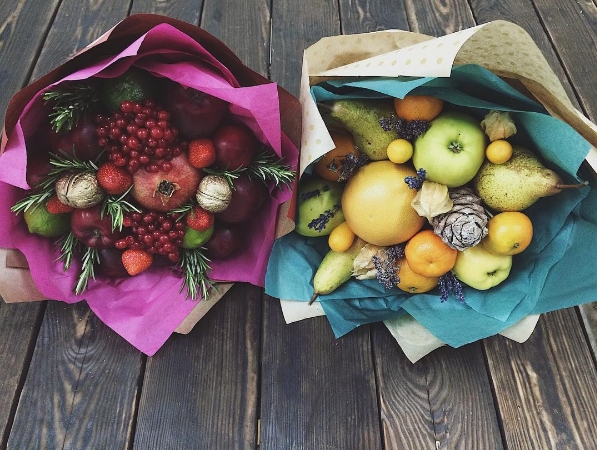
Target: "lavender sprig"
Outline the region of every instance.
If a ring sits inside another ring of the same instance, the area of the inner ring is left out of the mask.
[[[461,283],[456,276],[456,275],[451,272],[448,272],[440,277],[438,282],[438,286],[441,294],[440,297],[440,301],[444,302],[453,294],[461,303],[465,301],[464,297],[463,288]]]
[[[327,209],[324,213],[320,214],[318,218],[314,219],[308,224],[308,228],[311,228],[319,232],[323,231],[328,223],[335,215],[340,209],[341,205],[337,204],[331,209]]]
[[[379,123],[382,129],[387,132],[392,131],[396,132],[398,137],[406,140],[413,141],[424,133],[429,129],[430,125],[429,121],[418,119],[408,121],[396,116],[393,115],[379,119]]]
[[[384,252],[383,257],[375,254],[372,258],[372,262],[376,270],[376,278],[386,289],[390,289],[399,283],[399,275],[396,266],[396,262],[404,256],[404,244],[393,245],[382,250]]]
[[[339,177],[337,182],[343,182],[350,178],[356,171],[368,163],[369,159],[367,155],[363,154],[356,155],[352,153],[348,153],[341,161],[340,168],[338,172]]]
[[[417,174],[415,178],[415,176],[409,176],[405,177],[404,181],[411,189],[420,190],[426,178],[426,173],[425,169],[421,168],[417,170]]]

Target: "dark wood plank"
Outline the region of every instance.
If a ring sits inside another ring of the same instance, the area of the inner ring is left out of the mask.
[[[2,355],[2,362],[0,369],[0,449],[6,445],[16,407],[27,370],[43,314],[45,302],[37,302],[17,304],[7,304],[0,300],[0,355]]]
[[[442,0],[405,0],[406,8],[411,31],[434,36],[440,36],[467,28],[476,25],[468,2],[459,0],[447,2]]]
[[[341,26],[343,34],[365,33],[391,29],[397,29],[408,30],[409,28],[405,7],[402,1],[389,2],[381,0],[340,0],[339,2],[342,21]]]
[[[573,308],[542,315],[536,330],[527,342],[521,345],[498,336],[486,340],[487,358],[493,376],[495,393],[504,425],[504,434],[508,449],[548,448],[567,449],[594,448],[597,437],[597,430],[594,425],[597,421],[597,373],[577,316]]]
[[[340,20],[338,7],[336,2],[312,2],[308,4],[291,0],[281,0],[273,3],[272,20],[271,66],[270,71],[271,79],[277,82],[292,94],[298,96],[300,84],[300,80],[304,49],[313,44],[323,37],[341,34]]]
[[[48,306],[25,382],[8,442],[9,448],[126,448],[130,439],[139,375],[143,360],[142,355],[101,323],[83,302],[73,305],[50,301]]]
[[[0,111],[2,116],[12,95],[27,83],[33,66],[48,29],[51,25],[53,15],[60,2],[59,0],[51,0],[40,3],[22,0],[16,1],[5,1],[0,4],[0,59],[3,63],[3,67],[0,71],[0,84],[2,88],[0,92]]]
[[[132,7],[130,13],[133,14],[144,13],[159,14],[181,20],[195,25],[199,23],[199,19],[203,4],[203,0],[178,0],[174,2],[167,1],[145,0],[133,0]]]
[[[591,1],[569,2],[562,0],[533,0],[533,3],[567,73],[587,115],[594,123],[597,119],[597,105],[595,101],[595,91],[593,70],[597,63],[597,52],[595,52],[595,43],[597,39],[597,5]]]
[[[385,448],[418,449],[443,449],[470,448],[499,449],[503,448],[490,385],[480,343],[474,343],[458,349],[443,347],[413,364],[405,356],[389,332],[381,324],[374,327],[373,341],[385,443]]]
[[[261,450],[338,449],[356,449],[365,450],[382,448],[379,425],[379,415],[375,390],[374,368],[370,350],[369,329],[366,325],[336,340],[326,319],[321,317],[290,324],[284,323],[278,300],[269,298],[265,301],[262,366],[261,419]]]
[[[148,361],[141,398],[134,447],[141,449],[193,448],[198,449],[250,449],[256,447],[258,427],[258,387],[261,303],[261,288],[237,284],[226,294],[188,335],[173,335],[157,354]]]

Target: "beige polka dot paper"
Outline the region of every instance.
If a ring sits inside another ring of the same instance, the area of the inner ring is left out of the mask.
[[[300,174],[308,164],[335,147],[309,92],[309,87],[327,79],[338,79],[347,77],[372,76],[394,77],[401,76],[419,76],[450,77],[452,65],[477,64],[504,78],[517,81],[554,116],[568,123],[597,148],[597,132],[594,126],[575,109],[556,75],[551,68],[540,50],[526,31],[518,25],[502,20],[484,24],[437,38],[400,30],[391,30],[372,33],[326,37],[305,50],[300,98],[303,105],[303,133],[301,151]]]

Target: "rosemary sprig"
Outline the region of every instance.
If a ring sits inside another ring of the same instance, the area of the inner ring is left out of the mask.
[[[248,167],[249,174],[256,177],[262,181],[267,183],[269,180],[273,180],[276,186],[283,184],[289,186],[291,185],[295,177],[295,172],[287,165],[283,164],[283,159],[268,151],[261,151],[255,158],[252,163]]]
[[[54,90],[47,91],[41,95],[45,103],[52,103],[52,111],[49,115],[51,127],[57,133],[64,128],[70,130],[76,125],[83,114],[97,107],[100,101],[99,95],[97,89],[90,84],[78,82],[64,85]]]
[[[175,214],[179,216],[176,219],[176,221],[179,221],[183,219],[185,215],[189,213],[197,206],[197,202],[193,200],[190,201],[180,206],[169,211],[168,215],[173,215]]]
[[[60,247],[60,255],[56,261],[63,261],[63,270],[66,271],[70,268],[73,260],[75,251],[80,247],[80,243],[71,231],[60,238],[57,243]]]
[[[57,180],[66,173],[71,172],[97,171],[99,166],[93,161],[83,161],[62,151],[62,155],[50,154],[50,164],[51,168],[47,176],[37,185],[22,199],[13,205],[11,211],[16,213],[23,212],[48,200],[55,192],[54,187]]]
[[[85,247],[85,250],[82,256],[82,266],[79,274],[77,280],[74,290],[75,294],[79,295],[87,289],[90,278],[95,279],[95,275],[94,270],[96,264],[99,264],[99,253],[98,249],[90,247]]]
[[[183,291],[186,286],[187,290],[187,297],[197,301],[199,292],[203,300],[207,299],[210,290],[213,286],[213,282],[208,278],[208,272],[212,269],[209,265],[210,261],[205,255],[202,248],[194,249],[182,249],[180,261],[178,263],[184,274],[184,280],[179,292]]]
[[[256,155],[250,165],[241,167],[231,170],[227,168],[223,169],[206,168],[202,169],[205,172],[214,175],[219,175],[225,178],[232,188],[233,182],[242,172],[248,172],[249,176],[253,176],[266,183],[272,179],[277,187],[282,184],[290,186],[295,178],[295,173],[290,166],[283,164],[283,159],[278,157],[270,151],[264,150]]]
[[[111,219],[112,230],[118,229],[122,230],[124,214],[128,212],[142,212],[139,208],[125,199],[133,187],[132,185],[121,196],[107,195],[103,202],[100,215],[103,217],[107,214]]]

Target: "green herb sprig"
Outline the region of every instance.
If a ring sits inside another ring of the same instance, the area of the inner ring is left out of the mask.
[[[99,264],[99,249],[86,246],[82,256],[82,265],[74,290],[75,294],[79,295],[86,290],[90,279],[95,279],[95,273],[94,269],[96,264]]]
[[[178,263],[184,274],[184,280],[179,292],[183,291],[186,286],[187,290],[187,297],[197,301],[199,292],[204,300],[208,298],[209,292],[214,286],[213,282],[209,278],[208,273],[211,269],[209,260],[204,253],[204,249],[200,248],[194,249],[182,249],[180,261]]]
[[[110,216],[112,229],[113,230],[117,229],[122,230],[125,213],[138,212],[142,212],[138,207],[126,200],[127,195],[128,195],[133,187],[132,184],[121,196],[109,195],[103,200],[100,216],[104,217],[106,214]]]
[[[99,94],[96,88],[92,84],[78,82],[66,84],[56,89],[44,92],[41,96],[46,103],[52,103],[52,111],[49,115],[51,127],[56,133],[63,129],[70,130],[77,125],[79,120],[85,113],[98,107],[100,100]]]

